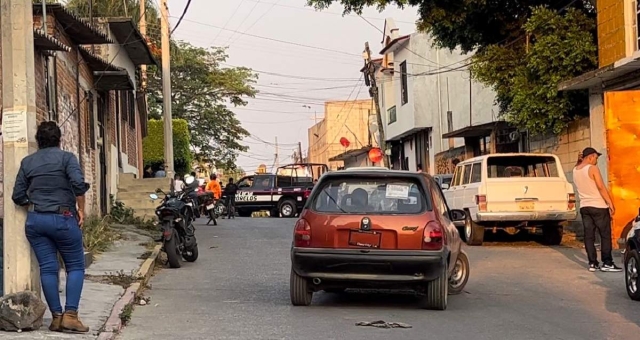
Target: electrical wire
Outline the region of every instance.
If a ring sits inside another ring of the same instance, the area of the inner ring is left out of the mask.
[[[262,18],[272,10],[281,0],[277,0],[276,2],[271,4],[271,7],[270,7],[248,27],[244,32],[248,32],[251,28],[255,26],[255,24],[259,22]],[[237,38],[230,43],[233,44],[234,44],[237,39]],[[259,0],[256,2],[256,6],[259,2],[260,4],[260,0]]]
[[[226,21],[223,26],[223,29],[218,31],[218,32],[211,42],[206,45],[212,45],[219,36],[221,32],[225,29],[232,18],[234,17],[238,10],[244,2],[246,0],[241,0],[238,4],[238,5],[234,10],[231,15]]]
[[[187,12],[191,3],[191,0],[187,0],[187,2],[183,11],[182,15],[180,16],[178,21],[174,27],[170,32],[170,35],[172,35],[177,28],[178,28]],[[145,0],[141,0],[143,1]]]
[[[234,32],[229,38],[226,42],[225,45],[228,45],[231,40],[240,29],[245,22],[251,15],[254,11],[257,6],[260,2],[260,1],[256,2],[255,2],[249,13],[245,16],[241,23],[236,27],[238,27]]]
[[[243,35],[265,40],[286,44],[318,50],[340,54],[352,56],[356,56],[360,58],[362,56],[359,54],[351,53],[349,52],[315,46],[308,45],[300,43],[267,37],[252,34],[243,32],[242,31],[241,35]],[[184,19],[184,21],[190,22],[201,25],[218,29],[226,31],[230,31],[234,32],[234,30],[218,26],[200,22],[187,19]]]

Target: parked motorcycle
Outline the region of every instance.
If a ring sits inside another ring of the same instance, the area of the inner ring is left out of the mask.
[[[212,221],[214,226],[217,225],[217,220],[218,216],[216,214],[215,209],[216,205],[216,201],[212,192],[202,192],[204,193],[199,193],[198,198],[199,203],[200,201],[200,208],[206,216],[210,217],[206,224],[209,225]]]
[[[167,194],[160,189],[156,189],[156,194],[149,194],[150,198],[155,201],[159,198],[157,194],[164,194],[165,196],[161,203],[156,209],[156,214],[161,225],[163,235],[162,240],[164,250],[167,254],[168,261],[171,268],[181,268],[181,257],[188,262],[195,262],[198,257],[198,248],[195,233],[195,228],[193,224],[196,217],[196,207],[190,194],[193,190],[186,189],[178,193],[171,192]],[[187,177],[184,183],[190,184],[196,179],[192,177]]]

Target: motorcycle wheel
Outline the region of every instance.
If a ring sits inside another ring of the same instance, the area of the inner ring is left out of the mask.
[[[169,240],[164,240],[164,248],[167,255],[168,262],[170,268],[181,268],[181,255],[177,243],[177,233],[174,233]]]
[[[184,254],[183,255],[184,259],[188,262],[195,262],[197,259],[199,254],[198,253],[198,249],[197,244],[196,246],[191,249],[191,250],[187,252],[186,250]]]
[[[212,221],[214,226],[218,225],[217,224],[217,220],[216,219],[217,217],[214,211],[214,209],[212,209],[208,212],[210,220]]]

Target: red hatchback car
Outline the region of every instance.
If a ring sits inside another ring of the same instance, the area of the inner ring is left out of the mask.
[[[425,309],[446,310],[448,295],[460,293],[466,284],[469,274],[469,261],[462,249],[462,241],[452,221],[464,221],[466,212],[459,210],[449,210],[439,185],[428,175],[404,171],[389,170],[385,168],[354,168],[324,174],[313,190],[295,226],[291,251],[292,264],[290,282],[291,304],[298,306],[311,305],[313,293],[323,290],[329,292],[341,292],[348,288],[399,289],[411,289],[425,295],[423,301]]]

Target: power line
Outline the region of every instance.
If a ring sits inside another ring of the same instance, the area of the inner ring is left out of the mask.
[[[252,34],[243,32],[239,34],[261,39],[277,42],[290,45],[304,47],[323,51],[327,52],[331,52],[345,55],[361,57],[359,54],[352,53],[333,49],[314,46],[304,44],[295,42],[288,41],[267,37]],[[209,24],[191,20],[185,18],[184,21],[191,22],[197,24],[214,28],[226,31],[230,31],[240,33],[231,29],[219,27],[219,26]]]
[[[247,15],[237,27],[238,27],[234,32],[229,38],[225,44],[228,44],[235,35],[241,28],[244,23],[251,15],[257,6],[260,1],[257,2],[253,4],[255,5],[251,8],[250,12]]]
[[[223,29],[218,31],[218,32],[211,42],[208,44],[206,45],[211,45],[219,36],[221,32],[225,29],[232,18],[234,17],[238,10],[244,2],[246,0],[241,0],[238,4],[238,5],[234,10],[229,18],[228,18],[223,26]]]
[[[182,14],[173,29],[171,30],[170,35],[174,34],[173,33],[178,27],[181,23],[188,10],[191,3],[191,0],[187,0],[187,4],[186,4]],[[143,1],[145,0],[141,0]]]
[[[247,32],[267,14],[282,0],[277,0],[276,2],[271,4],[271,7],[270,7],[256,20],[243,32]],[[231,44],[235,43],[236,40],[237,42],[237,37],[235,40],[231,42]],[[256,5],[261,1],[259,0],[256,3]]]

